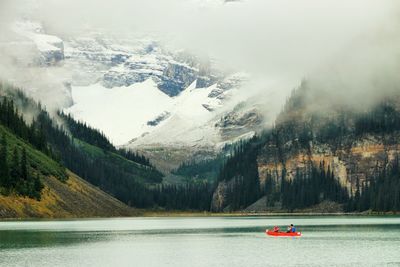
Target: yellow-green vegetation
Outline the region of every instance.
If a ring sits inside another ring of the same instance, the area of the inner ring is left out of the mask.
[[[139,215],[138,212],[119,201],[70,172],[67,171],[68,178],[66,182],[61,181],[52,176],[47,176],[42,179],[45,186],[42,192],[42,197],[40,201],[34,199],[14,195],[6,196],[0,196],[0,218],[68,218],[97,217],[130,216]]]

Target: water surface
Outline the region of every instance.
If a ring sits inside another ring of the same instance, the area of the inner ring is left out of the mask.
[[[241,266],[400,266],[400,217],[278,217],[223,217],[201,218],[146,218],[46,221],[15,221],[0,222],[0,266],[215,266],[227,266],[232,267]],[[293,222],[304,235],[300,238],[269,237],[265,235],[265,229],[275,225],[284,226]]]

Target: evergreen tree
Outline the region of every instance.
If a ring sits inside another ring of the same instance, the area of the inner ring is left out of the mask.
[[[21,178],[25,181],[29,180],[28,179],[28,168],[27,155],[26,150],[24,147],[22,150],[22,155],[20,164],[20,168]]]
[[[0,148],[0,186],[9,187],[10,185],[10,179],[9,174],[10,176],[9,169],[7,159],[7,143],[5,135],[3,134],[1,141]]]
[[[41,199],[41,192],[44,187],[43,183],[41,181],[39,174],[37,174],[33,179],[33,184],[31,196],[36,199],[39,200]]]
[[[11,186],[15,188],[19,183],[21,179],[20,163],[20,159],[17,147],[14,147],[12,155],[12,158],[10,170],[11,182]]]
[[[361,197],[360,186],[359,178],[357,176],[356,183],[356,190],[354,198],[355,205],[355,209],[359,211],[360,211],[360,201]]]

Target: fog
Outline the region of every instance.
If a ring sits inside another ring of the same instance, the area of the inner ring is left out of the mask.
[[[10,24],[21,18],[27,18],[42,22],[48,32],[64,38],[85,34],[88,29],[108,32],[114,36],[137,35],[155,37],[166,45],[175,49],[185,49],[201,57],[216,59],[221,68],[248,72],[252,77],[250,82],[239,95],[244,98],[256,94],[264,95],[275,111],[279,110],[286,96],[305,77],[314,80],[316,85],[327,91],[337,93],[338,98],[343,97],[343,92],[354,98],[361,93],[370,99],[376,97],[378,83],[385,87],[392,80],[397,82],[399,45],[397,25],[398,5],[396,0],[245,0],[241,1],[183,0],[115,0],[111,1],[95,0],[1,0],[0,7],[1,24],[0,29],[2,38],[13,38],[9,30]],[[25,79],[25,85],[32,75],[27,76],[18,70],[13,72],[12,63],[2,59],[2,77],[9,75],[16,81]],[[59,82],[61,74],[47,70],[45,74],[40,70],[40,85]]]
[[[85,26],[122,34],[134,33],[155,35],[178,47],[190,50],[196,53],[216,58],[224,65],[251,72],[274,77],[284,77],[297,78],[313,70],[360,36],[379,30],[380,25],[389,21],[389,17],[394,16],[395,1],[355,0],[299,0],[250,0],[220,4],[222,1],[160,0],[116,0],[112,1],[94,0],[41,0],[33,14],[36,19],[42,21],[50,31],[66,34],[74,34],[78,31],[84,30]]]

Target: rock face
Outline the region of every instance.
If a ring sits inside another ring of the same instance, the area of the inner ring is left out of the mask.
[[[219,129],[222,139],[227,140],[237,137],[250,132],[255,132],[259,130],[263,125],[264,119],[263,115],[255,108],[243,109],[237,108],[232,111],[225,114],[215,124],[215,128]]]
[[[151,78],[157,83],[159,89],[171,97],[176,96],[196,80],[198,88],[203,88],[211,85],[222,79],[225,76],[214,68],[209,66],[209,63],[203,63],[195,57],[185,53],[169,51],[163,48],[161,44],[155,41],[143,39],[137,39],[133,38],[122,41],[110,38],[106,36],[89,34],[89,36],[67,40],[67,44],[68,48],[66,52],[67,65],[73,67],[80,66],[80,73],[76,73],[76,77],[81,77],[78,79],[74,78],[75,82],[84,81],[87,75],[86,83],[92,83],[99,82],[107,88],[111,89],[115,87],[130,86],[136,83],[140,83]]]
[[[167,112],[164,112],[159,115],[154,119],[147,122],[147,125],[152,126],[156,126],[161,122],[165,120],[169,117],[170,117],[171,113],[166,111]]]
[[[165,174],[169,174],[171,171],[175,170],[179,167],[181,163],[190,160],[203,160],[215,158],[217,155],[216,151],[214,147],[200,147],[178,146],[167,146],[164,144],[156,144],[152,145],[144,146],[139,147],[135,150],[149,158],[152,163],[157,169],[161,171]]]
[[[228,183],[226,182],[220,182],[215,190],[213,195],[211,207],[211,211],[215,212],[219,212],[223,211],[224,208],[226,208],[226,199],[228,187]]]
[[[162,91],[171,96],[175,96],[185,89],[197,79],[196,87],[199,88],[209,87],[216,80],[212,77],[200,77],[200,71],[196,68],[186,64],[173,63],[169,63],[165,69],[164,68],[163,74],[159,79],[159,87]]]
[[[310,151],[293,149],[292,153],[286,153],[286,159],[279,158],[279,153],[277,148],[273,146],[263,149],[258,159],[260,181],[263,185],[267,177],[267,173],[271,174],[272,179],[279,183],[282,176],[283,169],[285,169],[287,179],[294,179],[297,171],[303,172],[311,164],[318,166],[322,161],[326,168],[330,168],[333,172],[336,178],[340,181],[341,185],[354,190],[357,179],[362,183],[375,175],[396,158],[400,150],[400,145],[396,143],[387,143],[387,139],[376,136],[369,136],[358,140],[354,140],[349,146],[343,146],[335,150],[328,146],[323,144],[313,144]],[[394,138],[399,140],[400,134],[396,134]],[[289,150],[290,144],[287,144]]]
[[[273,179],[274,184],[281,184],[282,174],[285,170],[285,178],[289,180],[296,179],[296,173],[305,173],[312,166],[318,166],[322,163],[333,172],[336,179],[339,180],[342,186],[347,188],[349,192],[355,192],[357,179],[362,184],[378,174],[399,156],[400,148],[400,133],[396,133],[386,137],[370,135],[359,139],[353,140],[349,143],[343,144],[334,150],[328,144],[312,144],[310,150],[298,149],[295,144],[291,143],[284,144],[284,152],[274,145],[268,143],[261,149],[257,159],[259,176],[261,188],[263,188],[267,179]],[[228,209],[226,195],[227,197],[229,182],[220,182],[214,193],[212,204],[212,211],[221,211]],[[276,207],[267,207],[265,196],[258,201],[243,210],[250,212],[273,211],[280,211],[281,209],[278,202]],[[341,212],[342,208],[338,204],[328,206],[326,205],[320,205],[313,208],[309,208],[304,212]]]
[[[41,34],[40,36],[38,33],[34,39],[40,52],[40,56],[39,59],[38,64],[42,66],[48,66],[55,65],[64,60],[65,56],[64,55],[64,41],[59,38],[55,36]]]
[[[186,52],[169,50],[156,40],[149,39],[132,35],[124,38],[119,38],[108,34],[88,31],[82,36],[75,36],[62,39],[45,31],[45,27],[40,23],[26,20],[16,22],[14,29],[15,33],[22,39],[9,44],[11,50],[14,44],[29,43],[34,47],[32,57],[35,61],[29,63],[43,67],[50,67],[62,62],[64,72],[71,73],[71,85],[80,86],[100,83],[105,87],[110,89],[123,86],[130,86],[137,83],[141,83],[150,78],[156,82],[160,90],[172,97],[176,96],[197,79],[197,88],[205,88],[219,82],[227,87],[231,82],[223,81],[227,75],[220,71],[211,60],[203,60]]]

